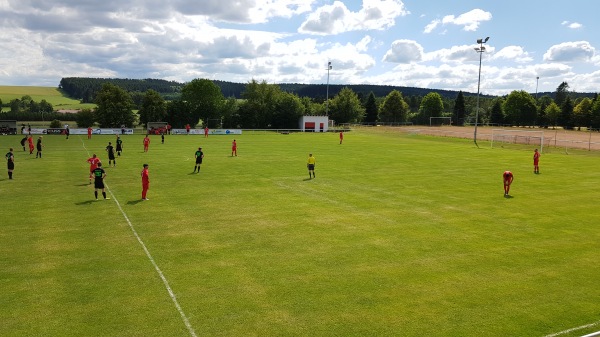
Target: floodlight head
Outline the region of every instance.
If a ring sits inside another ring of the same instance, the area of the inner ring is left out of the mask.
[[[487,42],[489,39],[489,37],[486,37],[484,41],[484,43],[488,43]]]
[[[477,43],[481,44],[482,43],[483,43],[482,39],[477,39]]]

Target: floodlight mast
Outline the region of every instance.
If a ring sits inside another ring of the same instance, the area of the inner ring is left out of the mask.
[[[476,52],[478,52],[480,57],[479,58],[479,66],[478,85],[477,94],[476,115],[474,133],[474,143],[478,148],[477,139],[478,115],[479,113],[479,101],[480,91],[481,75],[482,55],[485,51],[486,50],[484,46],[482,45],[485,43],[489,40],[489,36],[484,39],[477,39],[477,43],[481,45],[480,46],[476,48],[474,48]]]
[[[331,62],[329,60],[327,70],[327,78],[326,95],[326,116],[328,116],[328,101],[329,83],[329,75],[330,71],[332,68]]]

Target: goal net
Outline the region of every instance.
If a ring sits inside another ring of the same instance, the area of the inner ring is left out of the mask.
[[[532,146],[538,149],[540,153],[543,152],[544,144],[544,131],[519,130],[497,129],[493,129],[492,132],[491,143],[491,147],[516,148],[525,146]]]
[[[430,117],[430,126],[441,126],[446,125],[450,126],[452,118],[450,117]]]

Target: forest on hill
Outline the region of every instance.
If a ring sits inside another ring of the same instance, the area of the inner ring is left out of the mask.
[[[129,79],[107,78],[66,77],[61,79],[58,87],[69,97],[80,100],[84,103],[90,103],[94,101],[95,94],[101,89],[104,83],[110,83],[118,86],[131,93],[137,92],[142,93],[150,89],[156,91],[167,100],[171,100],[179,98],[181,94],[181,89],[186,85],[183,83],[158,79]],[[350,84],[346,85],[336,84],[329,84],[329,97],[337,95],[345,87],[349,88],[360,96],[366,97],[372,92],[377,97],[384,97],[394,90],[398,90],[405,96],[424,96],[431,92],[436,92],[445,98],[455,99],[459,91],[397,86],[361,84]],[[277,83],[282,91],[296,94],[300,97],[308,97],[316,101],[325,101],[327,93],[327,84],[322,84]],[[221,89],[222,94],[227,97],[241,98],[247,84],[216,80],[211,81]],[[474,96],[477,94],[464,92],[464,96]],[[489,95],[482,95],[482,97],[494,97]]]

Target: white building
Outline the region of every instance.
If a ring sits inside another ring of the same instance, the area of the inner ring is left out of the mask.
[[[329,118],[326,116],[304,116],[300,118],[300,129],[304,132],[327,132],[328,130]]]

